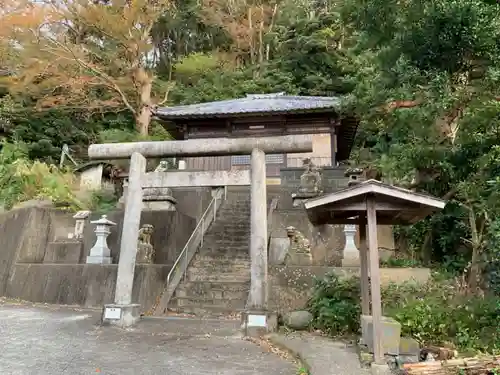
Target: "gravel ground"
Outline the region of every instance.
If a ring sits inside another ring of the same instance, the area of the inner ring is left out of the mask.
[[[295,364],[249,341],[242,339],[238,331],[239,321],[217,320],[207,321],[179,318],[145,319],[134,329],[123,330],[113,327],[103,327],[99,325],[100,312],[55,306],[41,306],[0,301],[0,375],[87,374],[123,375],[132,374],[205,375],[211,374],[226,375],[251,375],[256,374],[295,375],[297,368]]]

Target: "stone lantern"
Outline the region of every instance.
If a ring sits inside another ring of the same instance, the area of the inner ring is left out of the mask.
[[[117,224],[107,219],[107,215],[103,215],[100,219],[95,221],[91,221],[91,224],[96,224],[96,228],[95,231],[97,239],[93,247],[91,248],[89,257],[88,255],[85,263],[90,264],[112,264],[112,259],[110,255],[110,250],[107,244],[107,236],[111,233],[110,228]]]
[[[345,246],[343,252],[342,267],[360,267],[360,258],[359,251],[356,246],[354,240],[357,230],[356,225],[346,224],[344,226],[345,242]]]
[[[348,186],[352,186],[357,184],[361,182],[361,178],[363,173],[363,169],[361,168],[350,168],[345,171],[345,176],[348,177],[349,181],[348,182]]]

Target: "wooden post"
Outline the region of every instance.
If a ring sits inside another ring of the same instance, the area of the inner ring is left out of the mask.
[[[368,269],[368,251],[366,231],[366,217],[363,216],[360,221],[359,228],[360,248],[361,278],[360,276],[361,286],[361,293],[362,311],[362,315],[370,315],[370,297]]]
[[[368,238],[369,250],[369,259],[371,282],[372,320],[373,318],[373,334],[374,362],[377,364],[384,364],[384,356],[382,344],[382,312],[381,299],[380,280],[379,259],[377,233],[376,203],[374,196],[368,196],[366,201],[367,209]]]

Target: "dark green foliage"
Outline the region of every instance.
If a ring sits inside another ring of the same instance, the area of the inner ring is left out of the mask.
[[[315,280],[314,292],[309,302],[309,309],[314,317],[314,327],[336,336],[357,333],[360,327],[359,322],[361,310],[359,302],[360,300],[360,283],[358,278],[340,279],[337,275],[330,273],[323,278],[319,278]]]
[[[384,313],[394,318],[402,324],[402,334],[414,337],[422,343],[431,344],[442,344],[446,342],[451,342],[463,351],[471,349],[486,352],[495,353],[500,350],[500,332],[498,328],[498,318],[500,314],[500,299],[492,297],[472,296],[465,295],[457,283],[449,280],[440,282],[432,281],[423,286],[408,284],[399,286],[391,285],[383,291],[384,305]]]
[[[85,158],[86,150],[89,144],[98,141],[100,132],[105,129],[117,129],[134,131],[134,125],[133,118],[126,113],[118,113],[98,114],[91,116],[86,116],[81,112],[62,110],[37,111],[26,109],[22,112],[18,110],[7,114],[10,120],[8,126],[4,128],[10,139],[26,142],[28,149],[28,154],[31,159],[39,159],[51,163],[58,164],[61,154],[62,147],[65,143],[70,147],[72,155],[75,159]]]
[[[446,277],[435,278],[424,285],[410,283],[400,284],[391,284],[382,289],[384,315],[392,317],[401,323],[403,335],[411,336],[425,344],[442,344],[450,341],[461,350],[476,350],[493,353],[500,351],[500,331],[497,326],[500,315],[500,298],[464,295],[459,281]],[[309,303],[309,308],[314,317],[313,326],[335,336],[342,335],[357,334],[359,330],[360,308],[360,291],[358,278],[340,279],[336,276],[330,274],[316,281],[312,297]]]

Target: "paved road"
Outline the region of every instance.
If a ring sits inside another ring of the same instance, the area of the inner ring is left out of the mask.
[[[98,326],[99,312],[58,307],[46,307],[23,305],[14,305],[0,302],[0,374],[5,375],[60,375],[65,374],[138,375],[142,374],[195,375],[261,375],[265,374],[280,375],[295,375],[297,366],[240,337],[237,330],[238,323],[231,321],[206,321],[178,319],[154,319],[141,322],[138,328],[124,331],[113,327]]]

